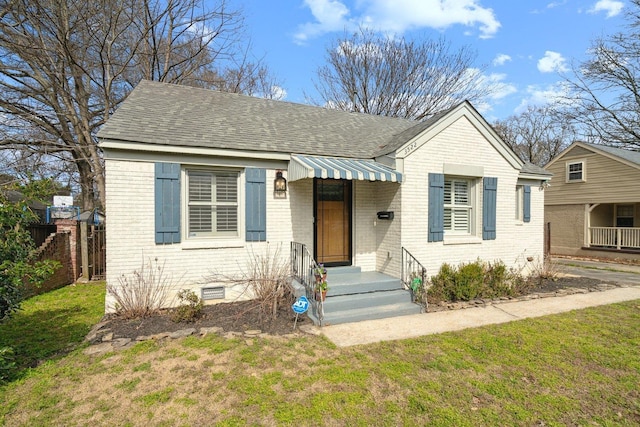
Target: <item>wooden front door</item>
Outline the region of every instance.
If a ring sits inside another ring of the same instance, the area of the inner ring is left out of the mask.
[[[351,265],[351,181],[327,179],[314,179],[315,225],[315,246],[316,261],[329,266],[346,265]]]

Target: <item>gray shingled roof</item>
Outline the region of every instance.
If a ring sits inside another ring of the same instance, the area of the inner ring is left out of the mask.
[[[520,172],[524,174],[530,174],[545,175],[550,177],[554,175],[545,169],[534,164],[529,162],[524,162],[524,164]]]
[[[264,99],[191,87],[147,81],[141,81],[97,135],[102,139],[167,145],[336,156],[351,158],[373,158],[376,153],[393,151],[387,148],[395,137],[408,129],[425,124],[410,120],[339,111],[312,106]]]
[[[594,149],[599,150],[628,161],[640,165],[640,152],[607,146],[587,143],[582,143],[589,147],[593,147]]]
[[[459,104],[434,115],[428,119],[421,122],[412,122],[412,126],[397,134],[392,136],[390,140],[386,145],[379,147],[379,150],[375,154],[376,156],[380,155],[387,154],[399,148],[407,142],[427,129],[436,123],[459,105]]]

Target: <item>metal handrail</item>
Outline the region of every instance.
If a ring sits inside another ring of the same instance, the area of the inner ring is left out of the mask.
[[[411,298],[415,303],[415,293],[418,286],[422,286],[426,283],[427,277],[427,270],[406,248],[402,247],[401,266],[401,281],[404,287],[411,291]],[[425,305],[425,310],[428,308],[426,298],[425,299],[424,303]]]
[[[313,313],[319,321],[320,326],[323,326],[324,314],[324,302],[321,297],[317,299],[317,293],[315,287],[315,277],[314,272],[319,266],[309,252],[305,244],[297,242],[291,242],[291,266],[292,276],[304,286],[306,296],[310,303]]]

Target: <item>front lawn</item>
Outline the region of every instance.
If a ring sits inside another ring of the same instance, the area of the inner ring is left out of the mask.
[[[51,350],[48,356],[30,355],[24,360],[54,359],[28,370],[22,378],[0,388],[0,425],[124,425],[139,426],[260,425],[489,425],[639,425],[640,417],[640,300],[545,317],[414,339],[339,349],[322,337],[307,335],[288,337],[226,339],[216,335],[170,341],[145,342],[125,351],[98,356],[85,356],[79,348],[59,359],[54,356],[64,349]],[[59,344],[68,335],[67,345],[74,345],[93,317],[79,308],[67,310],[52,323],[46,318],[61,311],[50,307],[55,303],[40,304],[39,296],[24,303],[31,320],[22,332],[11,332],[13,324],[3,325],[1,339],[23,339],[38,328],[53,327],[51,334]],[[38,348],[49,348],[47,334],[40,334]],[[65,333],[55,330],[72,326],[78,333]],[[93,298],[87,297],[87,305],[94,305]]]

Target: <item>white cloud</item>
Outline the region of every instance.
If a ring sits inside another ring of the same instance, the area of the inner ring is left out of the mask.
[[[537,67],[539,71],[543,73],[560,72],[564,72],[568,71],[566,64],[566,60],[560,53],[552,51],[546,51],[544,57],[538,60]]]
[[[569,92],[569,90],[565,82],[560,82],[544,87],[533,85],[528,86],[526,91],[527,95],[515,109],[515,113],[519,114],[525,111],[528,106],[542,106],[554,103],[561,103],[566,100]]]
[[[304,3],[311,11],[317,22],[303,24],[299,27],[299,31],[294,36],[297,41],[303,42],[310,38],[329,32],[336,31],[342,31],[351,25],[348,19],[349,9],[341,2],[337,0],[305,0]]]
[[[480,70],[475,68],[467,69],[467,73],[474,75],[480,80],[480,84],[489,90],[489,95],[483,99],[476,99],[473,103],[474,107],[483,115],[488,115],[496,105],[500,104],[502,100],[512,94],[517,92],[517,88],[514,84],[506,82],[506,74],[497,73],[487,74],[481,74]]]
[[[495,101],[500,100],[512,94],[517,92],[517,88],[514,84],[505,82],[506,74],[493,73],[486,76],[487,81],[491,84],[495,91],[491,95],[491,99]]]
[[[346,0],[305,0],[304,2],[315,18],[315,22],[309,22],[301,25],[295,37],[297,41],[303,42],[311,38],[328,32],[339,31],[360,25],[386,32],[400,34],[410,29],[425,28],[444,29],[453,25],[461,25],[479,30],[479,38],[491,38],[499,29],[501,25],[497,19],[492,9],[483,7],[479,4],[479,0],[355,0],[355,7],[358,13],[354,14],[346,5]]]
[[[499,66],[503,65],[507,62],[511,61],[512,60],[511,56],[510,56],[506,54],[499,54],[493,59],[492,64],[495,66]]]
[[[621,12],[624,7],[624,3],[620,1],[614,0],[600,0],[596,2],[592,8],[588,10],[588,13],[596,14],[602,11],[605,11],[607,15],[607,19],[616,16]]]
[[[568,2],[565,0],[557,2],[552,2],[546,5],[547,9],[551,9],[565,5]]]

